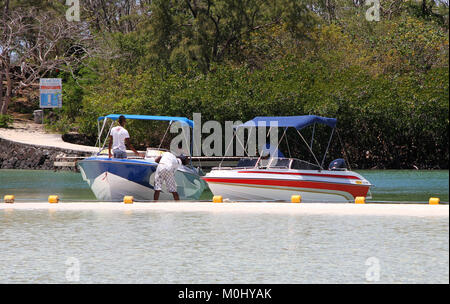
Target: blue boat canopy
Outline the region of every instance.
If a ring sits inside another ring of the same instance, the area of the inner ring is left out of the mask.
[[[108,114],[110,115],[100,117],[99,116],[98,121],[100,121],[106,118],[113,119],[111,120],[116,120],[122,115],[127,119],[134,120],[150,120],[169,121],[179,121],[188,124],[192,129],[194,125],[194,122],[185,117],[181,117],[159,116],[139,115],[119,114]]]
[[[258,124],[264,124],[269,128],[271,122],[276,122],[279,127],[293,127],[299,130],[309,126],[316,123],[328,125],[329,127],[334,128],[337,123],[337,119],[333,118],[329,118],[312,115],[306,115],[302,116],[289,116],[267,117],[257,117],[243,124],[236,127],[236,128],[258,126]]]

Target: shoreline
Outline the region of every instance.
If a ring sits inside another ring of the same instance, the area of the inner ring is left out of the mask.
[[[96,147],[85,146],[68,143],[62,140],[62,135],[53,133],[46,132],[43,125],[29,121],[23,122],[13,122],[13,128],[0,128],[0,169],[18,169],[41,170],[56,170],[77,171],[76,166],[56,167],[55,162],[59,159],[63,159],[73,157],[84,157],[89,156],[93,153],[98,151]]]
[[[0,128],[0,139],[8,140],[15,143],[35,146],[39,148],[53,148],[83,152],[93,153],[98,151],[98,148],[91,146],[79,145],[63,141],[62,134],[46,132],[43,124],[37,124],[28,120],[27,122],[14,122],[12,128]]]
[[[32,121],[24,120],[17,120],[13,123],[11,128],[0,128],[0,169],[19,169],[42,170],[62,170],[77,171],[75,167],[56,167],[51,164],[42,165],[42,161],[48,158],[55,160],[59,158],[72,157],[85,157],[99,151],[97,147],[75,144],[67,142],[62,139],[62,134],[52,133],[46,131],[43,124],[37,124]],[[353,168],[353,171],[366,170],[405,170],[428,171],[449,170],[449,168],[441,168],[437,166],[422,168],[413,165],[408,168],[387,168],[383,166],[377,166],[369,168]],[[24,158],[13,159],[18,155],[22,155],[26,154],[29,158],[41,160],[37,163],[32,161],[28,161]],[[15,165],[19,159],[21,164]],[[19,150],[19,154],[13,152]],[[30,153],[30,149],[35,151]],[[14,160],[11,163],[10,159]]]

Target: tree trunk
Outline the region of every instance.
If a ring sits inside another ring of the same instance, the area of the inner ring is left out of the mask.
[[[11,100],[12,90],[12,81],[10,71],[9,63],[5,63],[7,64],[4,64],[4,70],[6,78],[6,93],[3,99],[3,102],[1,106],[0,113],[2,115],[6,115],[7,113],[8,106]]]
[[[426,0],[423,0],[422,3],[422,14],[424,18],[428,13],[426,2]]]
[[[330,25],[332,21],[335,20],[336,15],[335,12],[335,4],[333,0],[326,0],[325,3],[327,14],[327,20]]]
[[[2,62],[0,62],[0,114],[6,114],[7,107],[7,103],[10,99],[7,101],[6,95],[7,97],[8,93],[7,91],[5,97],[3,94],[3,73],[5,73],[6,75],[7,70],[7,66]],[[3,31],[6,32],[6,16],[8,16],[9,12],[9,4],[10,0],[6,0],[4,6],[2,13],[2,21]],[[0,37],[0,39],[4,40],[3,39],[3,37]],[[7,83],[7,87],[8,89],[8,85]],[[8,71],[9,73],[9,68]]]
[[[1,61],[0,64],[0,110],[3,106],[3,69],[2,71],[3,65]]]

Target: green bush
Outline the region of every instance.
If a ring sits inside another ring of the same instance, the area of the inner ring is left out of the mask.
[[[429,168],[436,166],[445,167],[448,161],[448,71],[444,69],[433,69],[426,73],[409,73],[394,78],[390,75],[374,75],[365,69],[355,66],[337,70],[320,62],[311,62],[299,59],[273,61],[262,70],[250,71],[246,67],[234,68],[224,65],[216,65],[214,73],[193,78],[180,75],[173,75],[164,79],[155,78],[151,71],[132,76],[124,74],[96,85],[95,90],[84,96],[80,115],[77,119],[81,132],[94,137],[97,131],[97,117],[113,113],[180,116],[192,117],[193,113],[201,113],[203,122],[208,120],[227,121],[245,121],[257,116],[298,115],[313,114],[337,118],[339,131],[352,162],[352,167],[363,168],[406,168],[416,165]],[[145,142],[158,143],[164,133],[165,124],[146,126],[130,121],[129,128],[136,147]],[[330,131],[316,132],[315,151],[320,155],[324,151]],[[335,137],[327,162],[332,158],[342,156],[342,148]],[[292,143],[291,150],[302,157],[309,156],[308,151],[303,151],[301,140]],[[292,134],[291,139],[299,138]]]
[[[0,115],[0,128],[9,128],[12,123],[13,123],[13,117],[9,115]]]

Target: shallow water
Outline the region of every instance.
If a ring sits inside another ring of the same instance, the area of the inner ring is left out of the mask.
[[[378,279],[378,283],[449,283],[449,226],[448,217],[425,218],[411,217],[333,216],[299,216],[256,214],[189,213],[98,211],[3,210],[0,214],[0,248],[2,255],[0,262],[0,283],[63,283],[74,278],[66,277],[75,260],[79,267],[79,283],[365,283]],[[378,267],[378,276],[370,270]]]
[[[427,202],[430,197],[439,197],[444,203],[449,201],[449,170],[362,170],[358,172],[371,182],[374,186],[371,191],[373,195],[373,200],[388,201],[412,201],[416,202],[423,201]]]
[[[17,200],[34,201],[47,201],[48,195],[58,195],[62,200],[69,201],[73,201],[96,200],[87,183],[83,181],[80,173],[30,170],[0,170],[0,196],[2,197],[7,194],[14,194]],[[365,170],[363,171],[357,171],[369,180],[374,186],[372,190],[373,200],[382,201],[403,201],[428,202],[429,197],[439,197],[444,203],[449,201],[449,170],[422,171],[414,170]],[[211,200],[213,194],[207,189],[200,198],[203,200]]]
[[[59,210],[49,207],[49,209],[32,210],[0,209],[0,283],[260,283],[449,283],[449,216],[434,217],[400,216],[298,215],[255,213],[166,212],[142,210]],[[46,201],[48,194],[57,194],[65,201],[94,200],[92,193],[78,174],[64,172],[0,170],[0,195],[15,194],[18,201]],[[448,201],[448,171],[364,171],[363,175],[378,186],[372,191],[375,199],[393,200],[426,201],[429,196],[438,196]],[[204,199],[210,199],[210,193],[206,193]]]
[[[95,197],[88,185],[82,178],[80,173],[68,172],[61,171],[57,172],[44,170],[0,170],[0,195],[2,199],[4,195],[11,194],[15,195],[17,201],[25,200],[26,201],[47,201],[48,195],[58,195],[63,200],[95,200]]]

